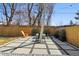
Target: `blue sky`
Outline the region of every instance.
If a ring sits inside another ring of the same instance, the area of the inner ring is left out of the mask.
[[[53,25],[66,25],[70,24],[70,20],[72,20],[75,24],[75,22],[79,22],[73,18],[77,15],[75,14],[79,9],[79,4],[75,3],[57,3],[56,5],[55,3],[54,12],[52,15],[51,22],[50,24]],[[1,12],[0,14],[0,22],[1,20]],[[1,6],[0,9],[2,8]]]
[[[55,4],[54,10],[54,14],[52,16],[51,21],[51,25],[68,25],[70,23],[70,19],[71,20],[74,22],[72,23],[79,22],[73,18],[77,15],[75,14],[79,9],[79,4],[73,3],[75,4],[69,3],[71,4],[65,3],[61,3],[59,4]]]

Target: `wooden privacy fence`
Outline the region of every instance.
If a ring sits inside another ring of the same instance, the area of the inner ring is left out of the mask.
[[[22,32],[21,34],[22,30],[25,34],[26,36],[27,34],[30,35],[31,34],[32,28],[28,26],[0,26],[0,36],[22,36]]]
[[[79,26],[69,26],[71,27],[67,27],[65,28],[66,32],[67,41],[72,44],[78,47],[79,47]]]
[[[25,36],[33,34],[32,33],[32,29],[35,28],[40,29],[41,27],[36,26],[32,27],[28,26],[14,26],[10,25],[12,26],[0,26],[0,36]],[[49,27],[45,26],[44,28],[45,29],[43,30],[48,29],[48,33],[49,31],[51,35],[53,33],[57,31],[56,30],[54,27]]]

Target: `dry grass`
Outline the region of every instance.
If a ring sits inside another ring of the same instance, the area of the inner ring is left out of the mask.
[[[2,45],[11,41],[17,39],[14,37],[0,37],[0,45]]]

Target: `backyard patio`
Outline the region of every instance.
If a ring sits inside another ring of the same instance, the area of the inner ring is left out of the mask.
[[[76,47],[66,42],[62,42],[59,40],[53,37],[54,36],[48,37],[50,36],[46,37],[44,37],[46,38],[42,40],[45,42],[41,43],[36,44],[38,43],[33,43],[32,40],[34,40],[34,36],[29,36],[25,38],[23,38],[21,37],[16,39],[16,40],[13,41],[8,43],[9,44],[2,45],[4,46],[0,46],[0,55],[9,56],[13,56],[11,55],[16,56],[28,56],[26,55],[33,56],[64,56],[71,55],[69,56],[79,55],[79,48]]]
[[[63,3],[59,4],[55,3],[57,4],[51,3],[20,3],[22,4],[18,3],[0,3],[1,8],[0,9],[0,55],[3,56],[7,56],[5,55],[11,56],[9,55],[16,56],[27,56],[25,55],[34,56],[79,56],[79,25],[77,25],[77,23],[73,20],[76,19],[74,20],[79,20],[79,12],[76,8],[79,4],[78,5],[74,4],[64,4],[66,3],[62,4]],[[71,7],[73,6],[74,6],[72,10]],[[73,16],[73,17],[70,16],[74,15]],[[65,8],[66,7],[68,8]]]

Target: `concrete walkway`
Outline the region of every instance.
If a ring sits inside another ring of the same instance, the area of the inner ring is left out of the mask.
[[[53,37],[49,38],[51,37],[44,37],[46,38],[42,40],[45,41],[41,44],[36,44],[31,41],[34,40],[34,36],[31,37],[23,38],[19,38],[15,41],[1,47],[0,48],[0,55],[7,55],[11,56],[9,55],[21,56],[19,55],[23,56],[30,55],[28,56],[33,55],[37,56],[35,55],[43,56],[58,56],[71,55],[79,55],[79,49],[71,45],[66,42],[62,42],[57,39]]]

